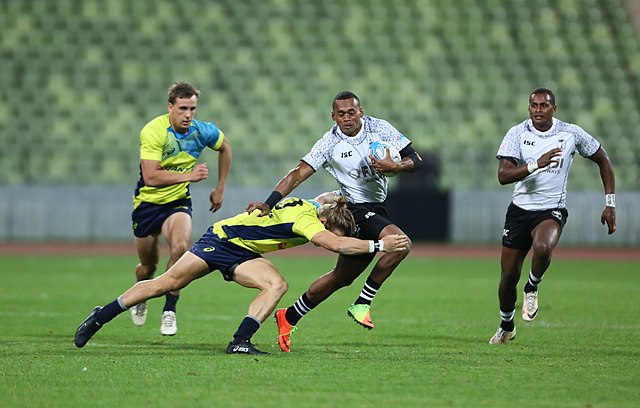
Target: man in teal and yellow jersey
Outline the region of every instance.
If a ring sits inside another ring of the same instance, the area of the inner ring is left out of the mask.
[[[275,206],[268,216],[259,217],[260,210],[249,214],[245,213],[217,222],[164,274],[154,279],[139,282],[113,301],[101,307],[95,307],[88,317],[79,325],[74,340],[77,347],[83,347],[100,328],[128,308],[152,298],[183,288],[191,282],[216,270],[220,271],[225,280],[234,281],[247,288],[257,288],[260,292],[249,305],[248,313],[241,322],[226,350],[227,354],[267,354],[251,344],[251,338],[274,309],[289,287],[287,283],[272,262],[262,257],[261,254],[289,248],[309,242],[342,255],[353,255],[378,252],[397,252],[406,250],[410,240],[404,235],[386,235],[380,240],[362,240],[350,237],[355,231],[355,220],[347,208],[345,198],[332,192],[320,195],[314,200],[304,200],[294,197],[288,198]]]
[[[232,162],[232,152],[230,144],[224,134],[215,124],[194,119],[201,92],[187,82],[176,82],[168,89],[168,113],[155,118],[145,125],[140,134],[140,179],[134,193],[132,218],[135,241],[139,262],[135,270],[137,282],[153,278],[159,261],[159,235],[164,235],[169,245],[170,253],[167,270],[188,250],[192,231],[190,183],[208,179],[207,163],[196,164],[206,146],[218,152],[218,182],[210,194],[211,212],[217,211],[222,206],[224,189]],[[171,336],[177,333],[176,306],[179,296],[179,291],[167,293],[161,321],[161,334]],[[143,302],[131,308],[131,316],[134,324],[141,326],[146,322],[147,304]]]

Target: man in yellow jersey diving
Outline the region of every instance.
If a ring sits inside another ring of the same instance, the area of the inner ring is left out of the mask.
[[[196,164],[206,146],[218,152],[218,182],[209,195],[211,212],[217,211],[222,205],[225,186],[232,162],[232,148],[224,134],[215,124],[194,119],[201,92],[187,82],[176,82],[168,89],[168,113],[157,117],[146,124],[140,132],[140,179],[137,184],[133,198],[134,207],[132,219],[136,248],[139,260],[135,270],[137,282],[154,278],[159,260],[159,235],[164,235],[169,245],[170,255],[166,269],[170,268],[189,248],[192,231],[190,182],[198,182],[208,178],[207,163]],[[161,334],[171,336],[177,333],[176,306],[179,296],[179,290],[167,293],[161,321]],[[142,302],[131,307],[131,315],[134,325],[143,326],[147,315],[147,302]]]
[[[76,330],[75,345],[81,348],[105,324],[127,309],[147,300],[183,288],[191,282],[216,270],[220,271],[225,280],[234,281],[247,288],[255,288],[261,291],[250,304],[248,311],[226,349],[227,354],[248,354],[252,355],[269,354],[256,348],[251,342],[251,338],[274,309],[288,288],[288,284],[271,261],[262,257],[261,254],[289,248],[311,242],[328,250],[343,255],[353,255],[378,252],[393,252],[406,251],[410,241],[405,235],[395,234],[386,235],[381,240],[362,240],[347,236],[354,234],[356,225],[353,216],[347,208],[345,198],[330,191],[311,200],[305,200],[293,197],[285,199],[275,206],[269,216],[259,217],[260,210],[248,214],[243,212],[233,217],[216,222],[168,271],[155,279],[138,282],[112,302],[95,308]]]

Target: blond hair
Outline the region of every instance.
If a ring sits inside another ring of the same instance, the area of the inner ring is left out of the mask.
[[[355,235],[356,227],[356,223],[352,213],[348,210],[346,199],[342,196],[335,196],[334,201],[335,202],[323,204],[319,210],[318,215],[327,219],[325,224],[325,228],[330,231],[340,231],[345,236],[351,236]]]

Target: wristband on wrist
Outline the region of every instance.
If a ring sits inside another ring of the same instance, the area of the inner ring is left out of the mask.
[[[616,208],[615,195],[614,193],[611,194],[605,194],[605,203],[606,207],[611,207]]]
[[[538,169],[538,165],[537,161],[534,161],[534,162],[527,164],[527,168],[530,174],[534,172]]]
[[[265,202],[270,208],[272,208],[283,198],[282,194],[277,191],[274,190],[270,195]]]
[[[384,243],[383,241],[375,240],[369,240],[369,253],[377,253],[375,252],[383,251],[384,247]]]

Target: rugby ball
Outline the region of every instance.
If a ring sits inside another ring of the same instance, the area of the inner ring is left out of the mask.
[[[399,151],[393,146],[389,144],[383,142],[377,141],[373,141],[369,146],[369,155],[374,157],[377,159],[382,160],[387,156],[387,147],[392,158],[396,163],[400,163],[401,157]],[[382,172],[382,174],[388,177],[393,177],[398,173],[392,172]]]

